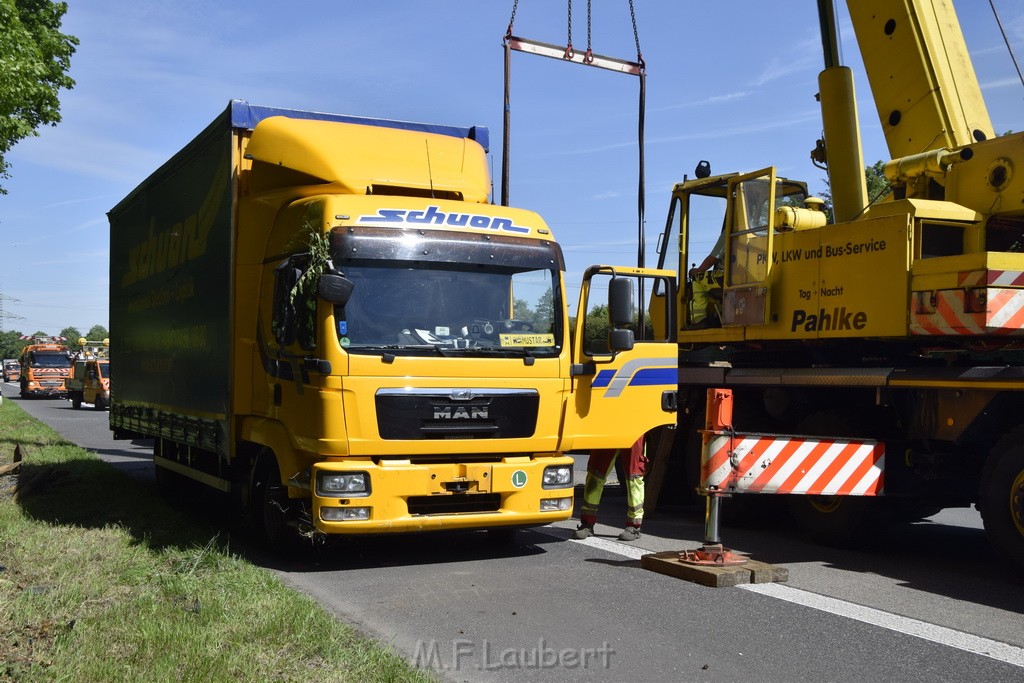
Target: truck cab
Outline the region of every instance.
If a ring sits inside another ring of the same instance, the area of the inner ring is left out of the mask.
[[[71,362],[68,351],[61,338],[54,337],[38,338],[30,338],[30,343],[23,348],[20,360],[20,394],[22,398],[36,397],[55,398],[66,398],[67,393],[66,381],[70,374]]]
[[[5,359],[3,363],[3,367],[2,371],[3,375],[3,381],[8,382],[18,381],[21,371],[20,365],[18,361],[13,359]]]

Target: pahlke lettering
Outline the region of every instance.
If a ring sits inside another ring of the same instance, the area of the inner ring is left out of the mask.
[[[794,309],[791,325],[791,332],[795,332],[799,327],[808,332],[823,331],[863,330],[866,326],[868,317],[865,311],[848,311],[845,306],[832,308],[829,312],[822,308],[815,314],[802,309]]]

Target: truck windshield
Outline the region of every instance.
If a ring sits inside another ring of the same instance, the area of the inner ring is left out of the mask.
[[[343,306],[336,307],[335,314],[339,344],[349,352],[362,353],[387,352],[499,356],[558,356],[562,343],[562,327],[558,270],[553,268],[516,267],[490,267],[444,263],[421,263],[413,270],[407,262],[373,261],[343,265],[344,275],[354,283],[351,299]]]
[[[53,351],[55,352],[32,352],[29,357],[31,367],[44,368],[67,368],[71,367],[71,362],[66,353]]]

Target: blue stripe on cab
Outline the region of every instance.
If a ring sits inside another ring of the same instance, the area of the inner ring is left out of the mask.
[[[676,385],[678,381],[678,372],[676,368],[647,368],[639,370],[635,373],[630,382],[630,386]]]

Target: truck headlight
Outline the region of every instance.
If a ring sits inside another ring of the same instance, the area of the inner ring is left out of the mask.
[[[566,511],[572,509],[572,498],[549,498],[540,500],[540,512],[559,511]]]
[[[369,520],[371,507],[320,507],[321,518],[325,521]]]
[[[325,471],[319,471],[317,479],[317,494],[328,496],[355,495],[367,495],[369,491],[369,476],[366,472],[350,473],[337,473]]]
[[[543,474],[543,481],[542,485],[544,489],[553,488],[564,488],[572,486],[573,478],[572,470],[571,466],[564,465],[546,467]]]

